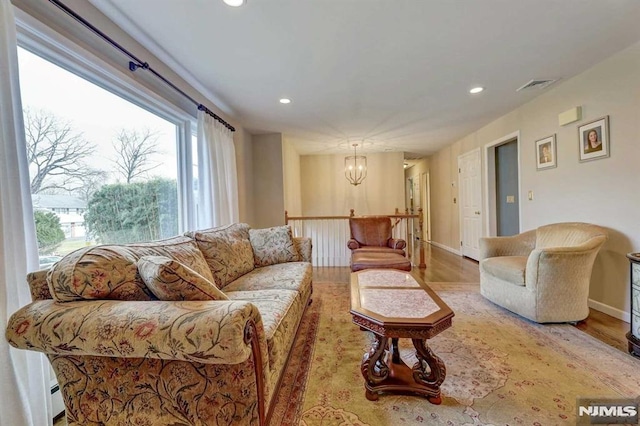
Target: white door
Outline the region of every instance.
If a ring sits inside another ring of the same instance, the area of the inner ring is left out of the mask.
[[[462,255],[479,261],[479,239],[482,233],[481,206],[481,158],[480,149],[476,149],[458,157],[460,198],[461,246]]]

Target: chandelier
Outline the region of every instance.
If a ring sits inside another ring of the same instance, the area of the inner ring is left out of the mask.
[[[367,175],[367,161],[366,156],[358,155],[356,151],[358,144],[353,144],[354,150],[354,155],[345,157],[345,176],[350,183],[355,186],[360,185]]]

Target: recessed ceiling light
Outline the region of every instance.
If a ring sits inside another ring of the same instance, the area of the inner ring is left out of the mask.
[[[283,104],[287,104],[291,103],[291,100],[287,98],[283,98],[278,101]]]
[[[475,87],[471,89],[468,91],[472,94],[476,94],[481,92],[485,89],[482,87]]]
[[[225,4],[229,5],[227,6],[237,7],[242,6],[245,2],[245,0],[223,0]]]

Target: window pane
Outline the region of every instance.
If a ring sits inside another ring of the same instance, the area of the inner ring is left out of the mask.
[[[31,188],[41,261],[46,265],[59,256],[81,247],[101,243],[122,243],[166,238],[178,234],[177,157],[176,125],[114,94],[23,49],[19,49],[20,76],[30,168]]]

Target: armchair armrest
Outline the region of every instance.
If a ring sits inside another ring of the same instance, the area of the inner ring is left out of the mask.
[[[393,249],[398,249],[403,250],[406,246],[406,241],[403,239],[398,239],[390,238],[388,241],[388,247],[389,247]]]
[[[350,250],[354,250],[360,248],[360,244],[354,239],[349,239],[347,243],[347,245]]]
[[[536,239],[536,229],[516,235],[507,237],[481,237],[479,241],[480,256],[480,260],[491,257],[506,256],[528,256],[535,247]]]
[[[302,261],[312,263],[312,242],[311,238],[307,237],[293,237],[293,243],[301,257]]]
[[[58,303],[51,300],[33,302],[13,314],[9,320],[5,336],[13,347],[61,355],[84,355],[135,358],[152,358],[191,361],[213,364],[238,364],[252,356],[251,335],[257,333],[260,347],[266,352],[266,344],[261,316],[257,308],[247,301],[200,301],[178,302],[156,301],[107,301],[101,300]]]

